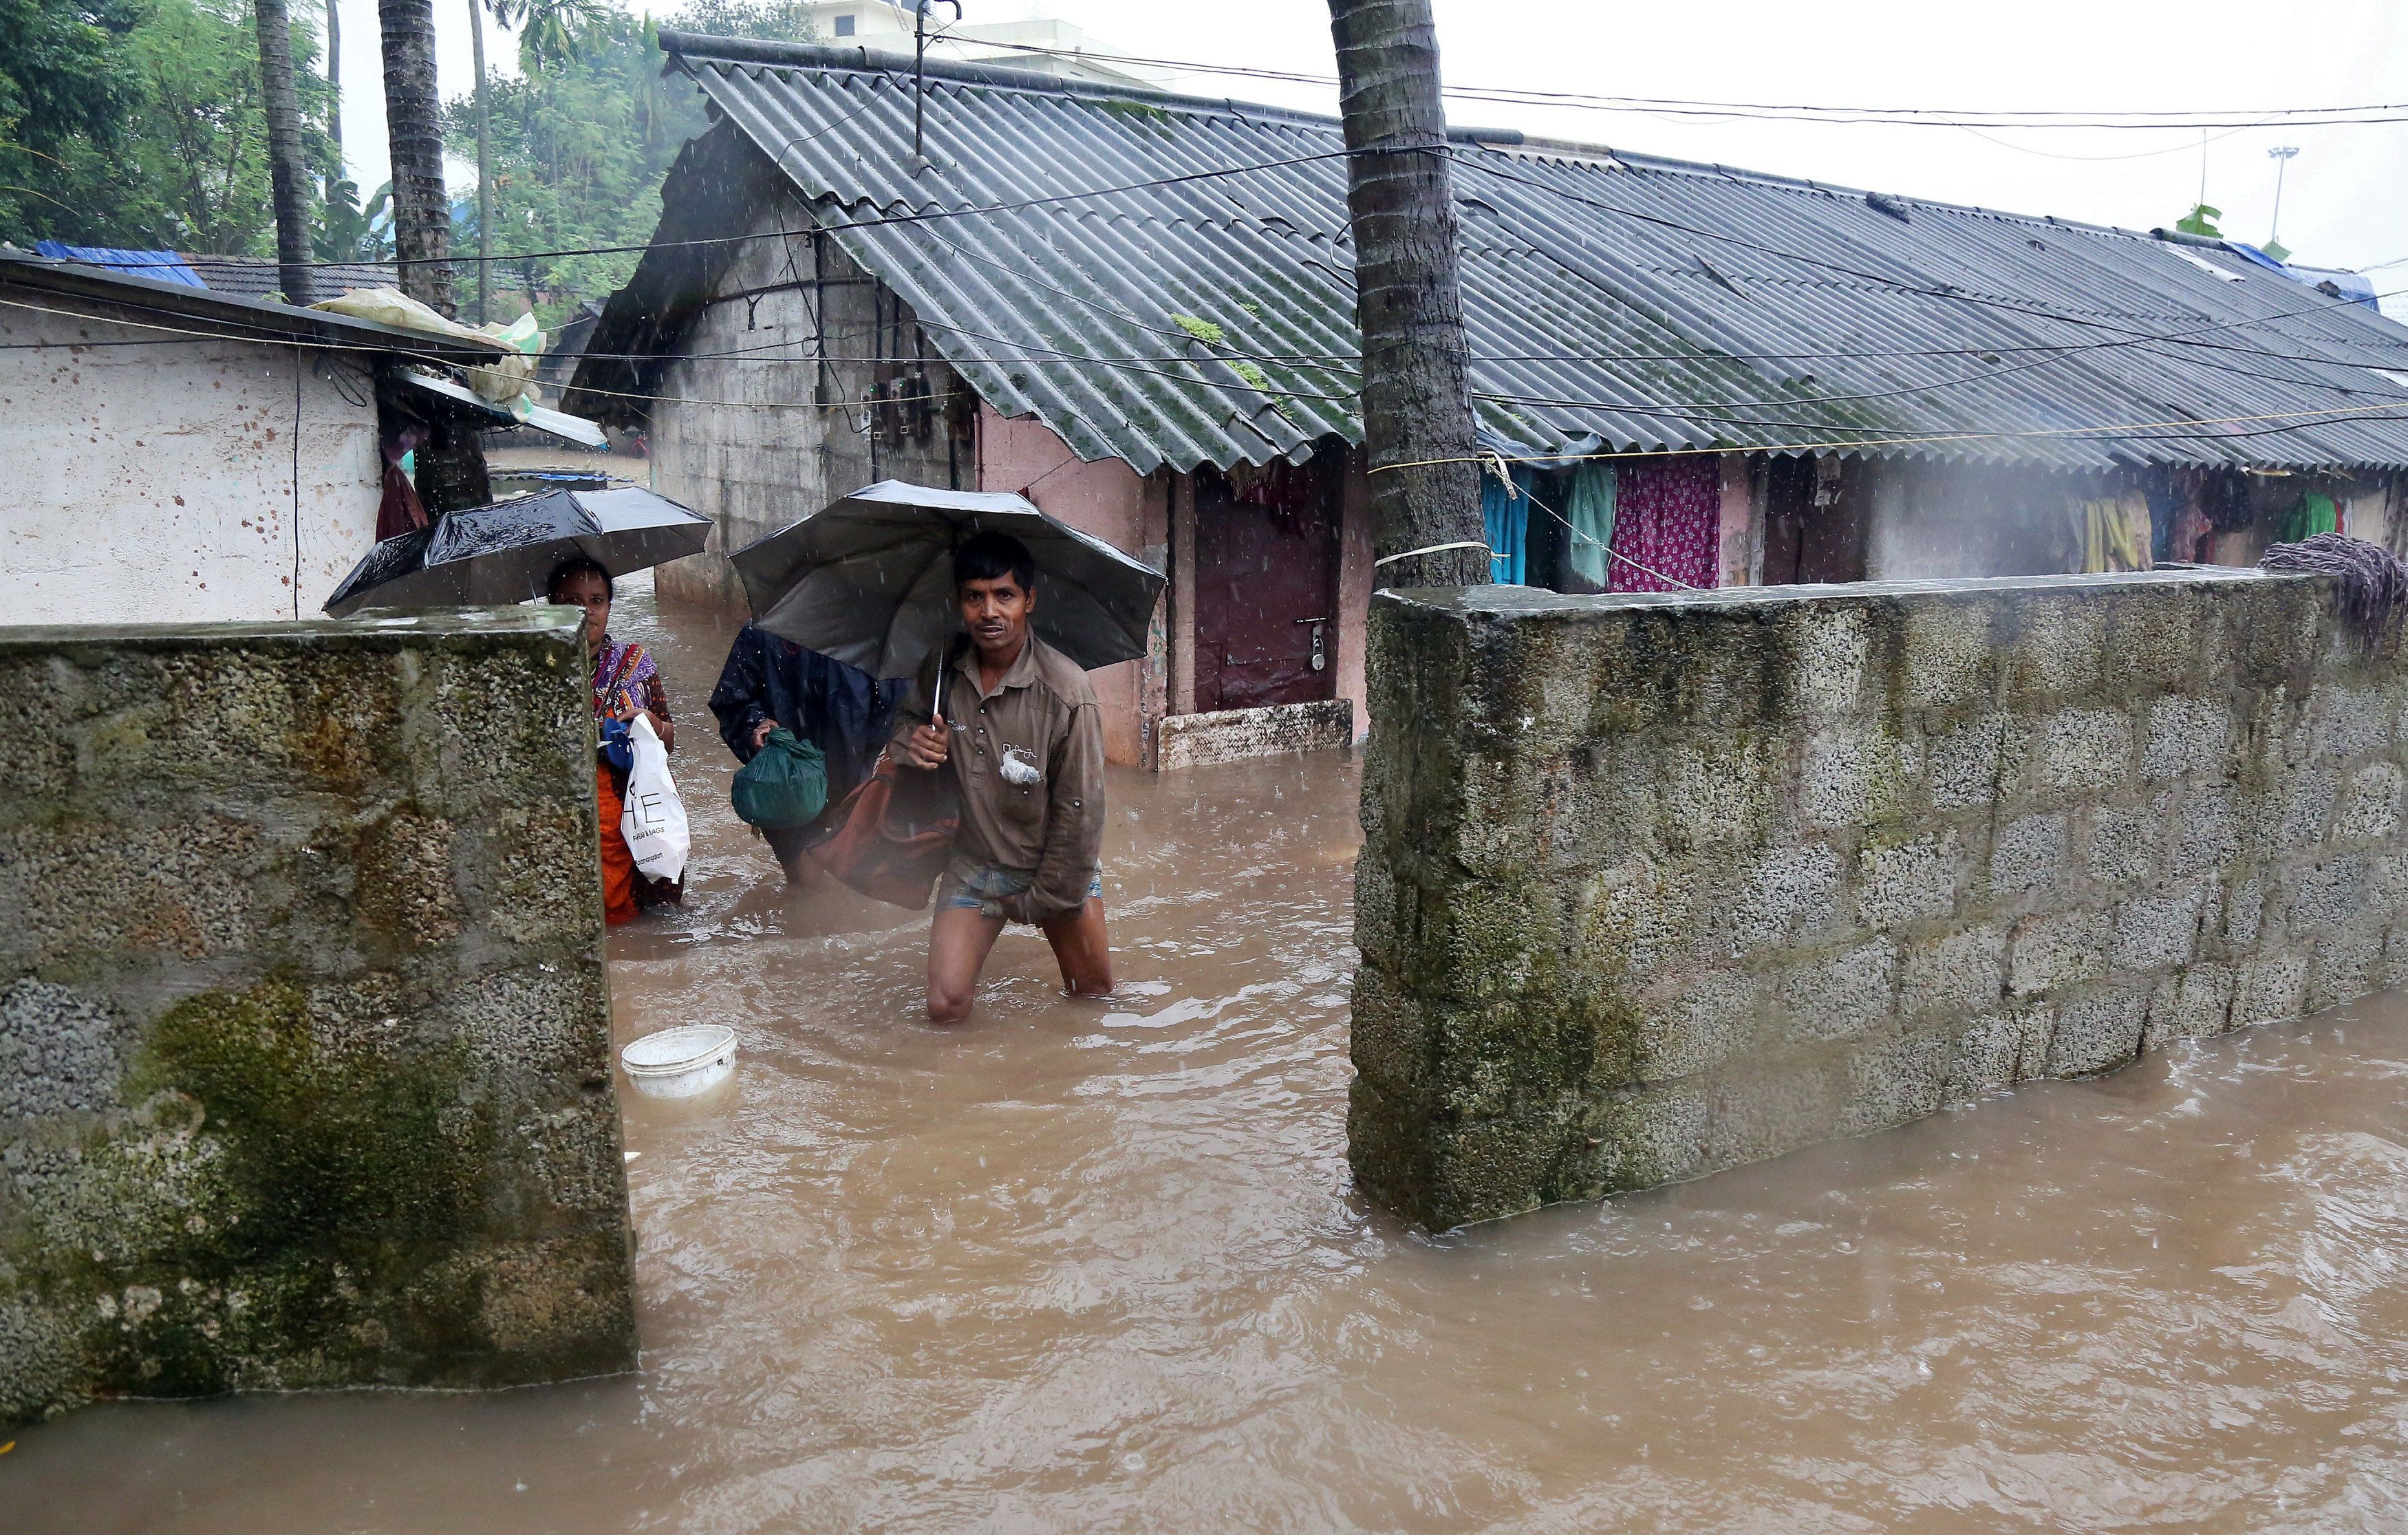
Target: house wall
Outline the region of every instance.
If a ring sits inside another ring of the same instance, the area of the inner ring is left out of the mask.
[[[79,345],[157,340],[156,332],[108,321],[0,308],[0,459],[8,481],[0,501],[0,613],[22,624],[289,620],[298,616],[314,618],[336,585],[372,547],[380,489],[373,381],[357,355],[208,338],[159,345]]]
[[[518,608],[378,622],[0,629],[0,695],[9,701],[9,793],[0,806],[0,1425],[64,1410],[99,1394],[161,1396],[367,1385],[502,1386],[633,1369],[637,1356],[631,1245],[616,1104],[597,854],[593,728],[577,618],[555,608]]]
[[[2057,573],[2066,568],[2069,497],[2088,493],[2065,474],[2035,467],[1956,464],[1908,459],[1885,459],[1872,463],[1872,500],[1866,562],[1867,580],[1888,580]]]
[[[1761,567],[1761,551],[1756,511],[1757,492],[1749,454],[1734,452],[1720,454],[1721,482],[1719,530],[1720,538],[1718,577],[1720,585],[1727,587],[1753,584]]]
[[[1361,739],[1369,730],[1367,668],[1369,609],[1377,573],[1374,567],[1376,524],[1372,509],[1366,451],[1357,447],[1349,452],[1341,514],[1336,663],[1338,668],[1337,696],[1348,704],[1352,714],[1346,732],[1351,739]]]
[[[1892,585],[1767,588],[1688,596],[1563,597],[1514,588],[1473,588],[1453,602],[1374,601],[1374,710],[1359,859],[1350,1155],[1360,1186],[1432,1227],[1667,1182],[1930,1113],[1943,1104],[2029,1080],[2104,1071],[2177,1040],[2322,1008],[2408,978],[2407,658],[2397,637],[2371,653],[2334,614],[2329,582],[2245,572],[2170,572]]]
[[[878,408],[873,396],[906,366],[875,359],[933,357],[905,303],[852,264],[831,241],[776,233],[810,225],[808,208],[782,195],[758,208],[735,256],[655,381],[649,420],[653,489],[714,519],[707,552],[663,567],[656,578],[663,595],[744,612],[744,594],[723,556],[849,492],[885,479],[974,489],[977,476],[971,396],[947,366],[930,360],[925,369],[939,398],[924,433],[893,430],[901,412]]]

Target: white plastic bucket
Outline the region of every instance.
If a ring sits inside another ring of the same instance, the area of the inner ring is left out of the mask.
[[[737,1037],[732,1029],[724,1026],[688,1026],[657,1032],[635,1040],[622,1050],[622,1066],[638,1092],[657,1097],[684,1097],[705,1093],[733,1076]]]

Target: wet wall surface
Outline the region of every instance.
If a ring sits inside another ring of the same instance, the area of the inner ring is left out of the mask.
[[[1539,1530],[2394,1529],[2408,1522],[2408,1008],[2385,996],[2305,1022],[2171,1047],[2110,1078],[2042,1083],[1900,1128],[1605,1204],[1562,1207],[1434,1240],[1410,1232],[1351,1192],[1343,1145],[1354,764],[1338,753],[1113,781],[1107,884],[1124,997],[1078,1004],[1058,997],[1040,939],[1007,936],[969,1026],[943,1035],[916,1021],[923,927],[843,899],[785,899],[768,859],[724,815],[725,762],[700,712],[724,634],[684,621],[659,638],[682,728],[677,764],[705,828],[687,912],[613,936],[619,1037],[693,1021],[735,1024],[744,1051],[732,1092],[684,1107],[626,1097],[644,1351],[638,1376],[494,1395],[320,1395],[100,1406],[21,1434],[0,1467],[10,1530],[309,1531],[1453,1529]]]
[[[373,622],[0,630],[7,770],[0,812],[0,1430],[107,1397],[361,1385],[485,1386],[566,1380],[626,1367],[638,1357],[620,1119],[611,1093],[608,963],[588,850],[595,834],[589,695],[576,619],[560,610],[500,609]]]
[[[1668,1183],[1914,1118],[2019,1082],[2087,1077],[2177,1041],[2300,1016],[2408,982],[2408,736],[2399,728],[2408,681],[2400,647],[2352,633],[2323,581],[2188,569],[2153,573],[1743,589],[1656,597],[1573,597],[1502,586],[1377,596],[1371,610],[1375,710],[1393,723],[1369,744],[1352,1048],[1351,1161],[1360,1184],[1435,1228]]]

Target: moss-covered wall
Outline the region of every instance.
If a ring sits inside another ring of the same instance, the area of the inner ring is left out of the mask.
[[[1349,1150],[1363,1186],[1433,1228],[1662,1183],[1905,1120],[2022,1080],[2107,1070],[2167,1041],[2300,1014],[2408,977],[2408,842],[2401,823],[2408,671],[2395,641],[2371,650],[2331,616],[2325,582],[2241,571],[1753,589],[1680,595],[1574,598],[1514,588],[1382,595],[1373,606],[1372,732],[1364,794]]]
[[[624,1370],[635,1362],[629,1237],[612,1079],[596,864],[590,715],[574,617],[518,608],[405,621],[0,631],[0,1422],[58,1412],[99,1394],[162,1395],[359,1384],[492,1386]]]

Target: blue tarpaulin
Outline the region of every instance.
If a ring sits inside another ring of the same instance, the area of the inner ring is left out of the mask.
[[[112,269],[134,276],[204,289],[208,286],[179,253],[170,251],[151,251],[71,246],[51,238],[36,241],[36,253],[49,259],[72,261]]]
[[[2380,302],[2373,282],[2362,274],[2338,269],[2318,268],[2277,261],[2261,250],[2243,242],[2226,240],[2226,249],[2313,289],[2329,281],[2344,299],[2380,312]]]

